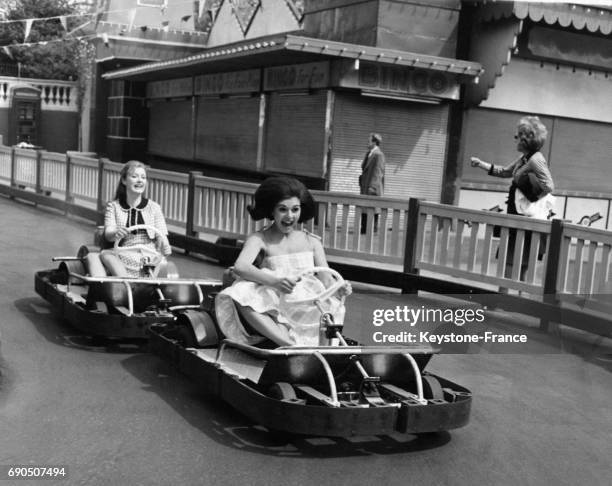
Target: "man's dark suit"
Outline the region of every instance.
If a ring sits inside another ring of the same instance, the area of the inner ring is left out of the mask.
[[[385,157],[379,146],[374,146],[366,155],[362,163],[362,173],[359,178],[360,190],[360,194],[365,195],[371,195],[382,196],[384,192]],[[362,213],[361,222],[361,233],[365,233],[367,224],[367,215]],[[374,215],[374,231],[377,231],[378,221],[378,214]]]

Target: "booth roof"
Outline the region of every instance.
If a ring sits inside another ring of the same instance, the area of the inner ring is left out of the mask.
[[[233,71],[269,66],[303,63],[335,58],[351,59],[451,73],[467,79],[478,77],[483,71],[479,63],[389,49],[332,41],[289,34],[263,37],[207,49],[197,54],[182,58],[148,63],[133,67],[107,72],[102,77],[108,80],[121,79],[137,81],[148,81],[184,77],[200,74]]]
[[[580,0],[573,2],[553,2],[549,3],[539,2],[510,1],[500,2],[483,2],[479,4],[478,15],[479,20],[486,22],[514,16],[520,20],[529,19],[534,22],[544,22],[549,25],[558,25],[562,27],[572,27],[577,30],[586,30],[592,33],[600,33],[608,36],[612,31],[612,0]]]

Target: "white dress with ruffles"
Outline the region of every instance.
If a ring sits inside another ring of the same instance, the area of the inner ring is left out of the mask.
[[[285,297],[294,300],[306,298],[319,294],[325,288],[321,281],[313,275],[306,275],[301,278],[291,294],[284,294],[275,288],[246,280],[238,279],[230,286],[217,295],[215,305],[217,319],[220,329],[226,337],[235,341],[253,344],[263,340],[260,336],[250,335],[241,322],[234,301],[243,306],[247,306],[259,313],[270,315],[278,324],[286,327],[296,346],[317,346],[319,342],[319,323],[322,312],[312,304],[298,305],[286,302]],[[297,253],[269,256],[265,257],[261,265],[261,269],[279,277],[296,277],[306,270],[314,268],[314,255],[311,250]],[[336,324],[344,321],[345,308],[341,301],[334,296],[321,303],[325,311],[333,313]]]

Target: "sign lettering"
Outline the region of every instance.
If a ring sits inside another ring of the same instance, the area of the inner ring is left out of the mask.
[[[147,98],[164,98],[177,97],[192,96],[193,92],[193,78],[189,77],[190,78],[185,78],[166,80],[151,82],[147,83]]]
[[[312,63],[284,66],[266,68],[264,74],[264,90],[312,89],[321,88],[326,88],[329,84],[329,62],[317,62]]]
[[[362,62],[359,69],[354,69],[353,63],[343,63],[338,65],[337,76],[337,84],[342,87],[356,88],[379,92],[384,92],[396,94],[417,95],[450,99],[459,99],[459,85],[453,76],[442,72],[418,69],[400,66],[395,66]]]
[[[259,92],[261,75],[259,69],[241,71],[200,75],[195,78],[195,95],[211,95],[239,93]]]

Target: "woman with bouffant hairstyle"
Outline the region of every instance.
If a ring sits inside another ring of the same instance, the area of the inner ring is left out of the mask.
[[[300,224],[313,218],[316,206],[311,194],[300,181],[289,177],[274,177],[264,180],[254,194],[255,205],[247,208],[253,220],[269,219],[272,223],[248,236],[232,270],[238,279],[217,295],[215,309],[218,325],[225,337],[244,343],[254,344],[266,338],[281,346],[298,345],[311,346],[319,344],[319,323],[321,312],[315,305],[292,306],[284,300],[288,294],[303,296],[309,293],[317,295],[334,282],[327,272],[322,272],[318,277],[304,272],[314,268],[328,266],[322,243],[319,237],[299,228]],[[336,322],[343,322],[345,310],[341,299],[326,299],[327,311],[333,314]],[[340,292],[351,293],[348,282]],[[244,318],[249,326],[244,327],[240,317]],[[263,259],[259,265],[255,263],[262,255]]]
[[[554,204],[554,198],[551,193],[554,189],[553,179],[544,155],[540,151],[547,139],[547,129],[537,116],[525,116],[519,119],[514,137],[517,143],[516,148],[522,155],[507,166],[501,166],[486,162],[476,157],[471,157],[471,166],[486,170],[490,176],[512,178],[512,183],[509,189],[507,204],[507,213],[523,215],[540,219],[547,219]],[[516,230],[511,230],[508,245],[507,259],[508,267],[512,267]],[[530,249],[531,234],[526,234],[524,245],[524,253]],[[521,278],[527,268],[527,262],[524,254],[522,261]],[[539,258],[541,259],[544,252],[544,245],[542,241],[540,245]],[[511,268],[506,268],[507,275]]]
[[[256,221],[266,218],[273,221],[273,210],[278,201],[292,197],[296,197],[300,202],[301,209],[299,223],[305,222],[313,218],[315,214],[315,202],[307,188],[299,180],[289,177],[280,176],[267,178],[258,188],[255,193],[254,198],[255,202],[254,206],[249,205],[247,209],[252,218]]]

